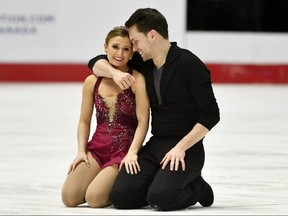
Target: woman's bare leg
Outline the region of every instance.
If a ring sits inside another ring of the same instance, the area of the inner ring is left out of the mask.
[[[118,166],[116,165],[112,165],[114,166],[109,166],[100,171],[98,175],[94,179],[89,186],[86,193],[86,200],[90,207],[98,208],[105,207],[111,205],[110,201],[109,200],[109,195],[112,189],[112,187],[118,174]]]
[[[90,152],[87,154],[90,165],[89,169],[84,162],[82,162],[77,166],[75,170],[69,173],[64,183],[62,190],[62,201],[66,207],[75,207],[86,202],[85,197],[86,191],[88,187],[90,184],[100,171],[100,167],[96,161],[92,156]]]

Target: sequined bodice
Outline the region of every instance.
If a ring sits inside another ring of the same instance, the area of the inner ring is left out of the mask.
[[[108,97],[101,96],[98,91],[99,86],[102,80],[101,76],[96,82],[94,92],[94,98],[96,111],[97,125],[96,130],[91,140],[88,145],[88,150],[95,153],[99,154],[108,156],[121,153],[126,154],[132,142],[137,125],[136,106],[135,100],[135,96],[131,89],[131,88],[125,90],[114,96]]]
[[[136,110],[135,97],[131,89],[131,88],[125,90],[118,94],[114,96],[106,97],[101,96],[98,92],[98,88],[97,88],[94,95],[95,99],[95,104],[97,121],[97,125],[105,124],[111,127],[129,127],[133,128],[137,125]]]

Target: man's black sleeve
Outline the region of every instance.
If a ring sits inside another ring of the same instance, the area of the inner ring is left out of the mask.
[[[145,64],[142,59],[138,52],[135,52],[133,55],[132,59],[128,62],[128,66],[133,69],[138,70],[136,71],[142,72],[145,67]],[[88,67],[91,71],[92,70],[94,65],[97,61],[101,59],[105,59],[108,60],[107,57],[107,55],[102,54],[95,57],[88,61]]]
[[[106,59],[107,61],[107,55],[102,54],[104,55],[99,55],[95,57],[90,60],[89,60],[88,64],[88,68],[91,70],[92,70],[94,65],[96,62],[97,61],[101,59]]]
[[[142,58],[138,52],[135,52],[133,55],[132,59],[128,62],[128,66],[131,68],[136,70],[142,73],[143,71],[147,66],[148,65],[144,63],[146,62],[143,62]]]

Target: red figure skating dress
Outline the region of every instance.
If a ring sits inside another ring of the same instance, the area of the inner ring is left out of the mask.
[[[137,125],[136,107],[135,100],[135,96],[131,89],[131,88],[125,90],[115,96],[108,97],[104,97],[99,94],[98,91],[99,86],[103,78],[99,77],[98,78],[95,85],[94,92],[94,97],[96,112],[97,125],[96,130],[92,138],[88,143],[87,148],[91,153],[94,158],[95,158],[102,169],[108,166],[115,164],[120,164],[122,159],[124,158],[132,142]]]

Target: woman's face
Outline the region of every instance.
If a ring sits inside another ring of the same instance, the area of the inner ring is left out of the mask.
[[[108,43],[109,44],[105,44],[105,51],[107,55],[108,59],[109,62],[115,67],[121,70],[126,70],[127,68],[127,62],[129,61],[133,54],[133,49],[132,44],[129,38],[127,37],[116,36],[116,37],[111,38]]]

